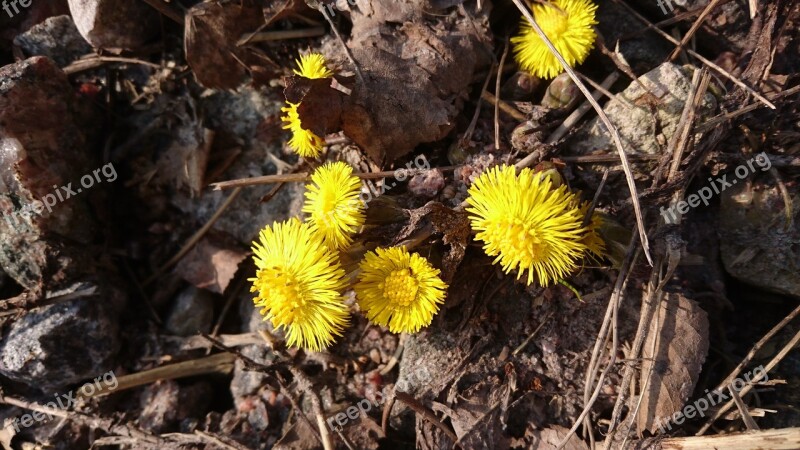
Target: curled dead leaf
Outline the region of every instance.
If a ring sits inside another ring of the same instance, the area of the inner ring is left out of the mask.
[[[655,432],[660,424],[682,408],[693,391],[708,351],[709,343],[708,331],[709,327],[707,315],[695,301],[688,299],[677,293],[667,293],[662,301],[650,325],[642,353],[642,368],[640,384],[643,388],[641,405],[637,417],[638,430]]]
[[[237,272],[239,264],[246,258],[249,253],[242,250],[229,238],[212,234],[199,241],[195,246],[178,264],[176,268],[176,273],[190,283],[199,288],[222,294],[225,290]]]

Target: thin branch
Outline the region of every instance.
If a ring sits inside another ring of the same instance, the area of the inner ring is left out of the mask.
[[[261,185],[277,183],[298,182],[307,182],[310,178],[309,172],[298,172],[300,173],[279,174],[245,178],[214,183],[210,184],[213,190],[222,190],[232,188],[239,188],[247,186]],[[376,180],[390,177],[394,177],[399,173],[405,174],[405,176],[413,176],[431,170],[437,169],[441,171],[452,171],[460,166],[445,166],[429,169],[399,169],[391,171],[352,173],[353,175],[363,180]]]
[[[692,26],[683,37],[668,59],[673,62],[683,48],[689,41],[691,39],[707,17],[715,7],[719,5],[720,0],[712,0],[705,8],[700,15],[694,22]]]
[[[359,65],[352,54],[351,50],[347,45],[344,40],[339,33],[337,28],[328,13],[325,7],[321,6],[319,10],[329,24],[337,39],[341,44],[344,50],[346,55],[353,65],[356,73],[358,77],[362,84],[366,84],[366,82]]]
[[[621,267],[612,292],[604,319],[595,344],[590,362],[587,369],[586,380],[584,388],[584,409],[559,445],[556,450],[561,450],[587,418],[603,387],[604,381],[608,373],[616,362],[618,343],[618,312],[621,298],[626,289],[631,271],[637,259],[638,253],[636,243],[637,236],[634,235],[629,244],[626,256]],[[597,367],[600,363],[602,355],[608,341],[609,334],[611,334],[611,346],[608,357],[609,361],[599,377],[594,390],[589,397],[589,392],[594,382],[594,377]]]
[[[514,107],[510,104],[501,100],[497,99],[494,95],[484,89],[481,98],[495,105],[499,106],[500,110],[507,114],[516,120],[521,121],[527,120],[527,116]]]
[[[592,107],[591,102],[585,101],[562,122],[550,135],[545,142],[549,144],[553,144],[560,140]],[[600,85],[602,87],[606,89],[610,88],[620,77],[620,72],[614,71],[605,78]],[[603,92],[597,89],[592,95],[594,99],[598,99],[602,96]],[[618,161],[619,157],[615,160]]]
[[[323,36],[326,32],[325,28],[320,26],[320,27],[286,30],[247,33],[241,36],[236,45],[241,46],[251,43],[260,42],[265,42],[282,40],[314,37]]]
[[[495,149],[499,151],[500,149],[500,134],[499,111],[499,101],[494,104],[494,127]],[[495,86],[495,95],[498,101],[500,99],[500,93],[502,77],[502,71],[498,69]],[[503,68],[508,54],[509,46],[508,38],[506,38],[504,51],[501,57],[499,67]]]
[[[795,450],[800,448],[800,428],[787,428],[726,434],[711,436],[678,437],[659,440],[658,447],[662,450],[705,450],[710,449],[743,450],[759,449],[764,450]]]

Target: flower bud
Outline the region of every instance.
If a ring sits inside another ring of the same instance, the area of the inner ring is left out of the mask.
[[[579,90],[567,73],[562,73],[555,78],[550,84],[541,103],[544,106],[555,109],[565,108],[578,98],[580,94]]]

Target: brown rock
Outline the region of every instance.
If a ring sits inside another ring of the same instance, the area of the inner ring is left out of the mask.
[[[143,1],[137,0],[69,0],[69,6],[74,21],[80,33],[93,47],[114,50],[118,49],[131,50],[140,47],[155,36],[158,31],[160,20],[157,12]]]
[[[0,186],[0,266],[25,289],[36,289],[42,279],[58,282],[64,276],[55,276],[69,266],[83,270],[94,264],[74,264],[76,259],[92,258],[85,245],[91,243],[98,230],[88,203],[96,192],[80,194],[80,177],[101,166],[89,156],[91,137],[78,130],[89,114],[72,94],[72,89],[63,72],[48,58],[36,57],[0,68]],[[75,194],[69,194],[61,187],[69,187]]]

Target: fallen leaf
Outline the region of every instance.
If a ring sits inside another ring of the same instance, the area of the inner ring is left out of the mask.
[[[246,65],[251,59],[250,53],[246,48],[236,46],[237,42],[244,33],[253,31],[264,21],[260,9],[250,1],[245,0],[223,4],[213,2],[197,4],[186,12],[185,45],[186,60],[193,71],[198,82],[206,88],[234,89],[247,79],[249,71]]]
[[[428,12],[428,2],[423,0],[410,0],[394,2],[380,2],[372,0],[363,0],[348,8],[353,24],[351,34],[354,58],[358,63],[366,81],[357,81],[344,107],[342,126],[344,133],[363,149],[374,163],[382,167],[410,152],[419,144],[438,141],[450,132],[461,109],[476,68],[488,64],[476,33],[488,33],[487,10],[482,10],[469,19],[456,11],[433,20]]]
[[[198,196],[206,185],[204,181],[210,153],[210,144],[214,134],[211,130],[205,129],[197,113],[197,108],[194,102],[190,97],[186,97],[184,101],[172,102],[164,106],[165,116],[175,120],[169,124],[172,138],[167,149],[159,154],[155,164],[154,180],[158,185],[169,186],[179,189],[187,187],[192,198]]]
[[[331,87],[331,80],[326,78],[320,79],[308,79],[298,76],[284,77],[286,85],[284,93],[287,101],[295,104],[299,103],[298,112],[303,128],[311,131],[320,136],[324,136],[329,133],[338,132],[341,128],[342,106],[345,100],[344,94]]]
[[[194,248],[179,262],[176,268],[176,273],[188,282],[199,288],[222,294],[230,283],[238,269],[239,264],[250,254],[242,250],[229,239],[216,234],[210,234],[196,244]]]
[[[319,437],[316,431],[310,427],[307,421],[303,420],[297,420],[273,447],[274,450],[315,450],[323,448],[319,441]]]
[[[643,388],[641,405],[638,412],[637,421],[639,431],[648,430],[655,433],[659,424],[683,408],[693,391],[708,351],[709,343],[707,314],[692,300],[688,299],[677,293],[668,293],[659,306],[654,318],[651,322],[642,352],[642,367],[640,384]]]
[[[478,382],[455,395],[451,392],[451,397],[456,397],[457,402],[452,405],[452,409],[440,403],[434,403],[431,409],[445,412],[450,418],[453,429],[461,444],[461,448],[504,449],[509,449],[509,440],[504,432],[505,426],[504,417],[510,396],[515,388],[515,384],[509,380],[502,380],[495,375],[479,374],[471,373],[472,376],[483,376]]]
[[[530,433],[532,440],[529,448],[539,450],[553,450],[557,449],[559,444],[566,438],[569,430],[563,426],[554,425],[550,427],[542,430],[537,430]],[[565,450],[590,450],[585,442],[573,434],[562,449]]]
[[[428,223],[432,225],[435,231],[443,234],[443,242],[449,246],[442,262],[442,278],[447,284],[451,281],[466,252],[466,246],[470,236],[470,229],[468,217],[465,212],[456,211],[437,202],[429,202],[423,207],[407,211],[409,215],[409,223],[400,231],[395,239],[395,243],[402,241],[424,226]]]

